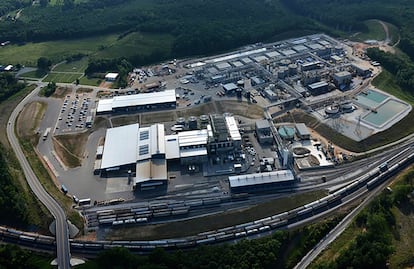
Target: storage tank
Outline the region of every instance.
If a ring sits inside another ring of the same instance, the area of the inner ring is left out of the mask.
[[[298,66],[295,64],[290,64],[288,67],[289,71],[289,75],[292,76],[297,74],[297,70]]]
[[[190,116],[188,121],[188,125],[190,130],[194,130],[197,129],[198,125],[197,121],[197,117],[193,116]]]
[[[280,61],[280,65],[283,66],[287,66],[292,63],[291,62],[289,59],[288,59],[283,59]]]
[[[281,67],[278,71],[278,77],[279,79],[283,79],[287,77],[289,71],[288,70],[286,67]]]
[[[241,80],[237,81],[237,86],[242,87],[244,87],[244,80]]]
[[[286,126],[281,126],[280,128],[279,126],[278,132],[281,138],[285,140],[292,140],[294,138],[295,132],[295,128]]]
[[[181,125],[185,126],[185,124],[186,122],[184,117],[179,117],[176,122],[177,125]]]
[[[338,45],[334,47],[334,53],[339,54],[340,54],[344,51],[343,50],[342,46],[340,46]]]
[[[206,115],[202,115],[201,114],[200,119],[201,124],[208,124],[209,122],[209,117]]]

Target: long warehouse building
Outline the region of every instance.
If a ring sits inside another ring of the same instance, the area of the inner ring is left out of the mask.
[[[248,192],[246,193],[265,191],[269,190],[273,188],[283,187],[287,187],[291,186],[294,182],[295,178],[291,170],[279,170],[277,171],[242,175],[230,176],[229,181],[231,192],[236,193]]]
[[[119,96],[109,99],[103,99],[99,100],[96,110],[97,114],[104,114],[122,112],[126,112],[137,111],[146,109],[150,110],[157,109],[176,108],[176,95],[175,90],[164,90],[166,91],[147,93],[143,93],[131,95]]]

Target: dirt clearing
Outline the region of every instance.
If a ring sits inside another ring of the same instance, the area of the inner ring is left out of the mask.
[[[72,168],[80,166],[82,162],[84,156],[85,146],[88,139],[89,134],[87,131],[86,133],[66,135],[55,136],[53,140],[54,147],[57,154],[65,165],[70,168]]]

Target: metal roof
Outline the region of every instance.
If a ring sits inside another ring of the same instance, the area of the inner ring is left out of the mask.
[[[192,148],[180,150],[180,157],[183,158],[191,157],[202,156],[206,156],[207,154],[207,149],[204,147],[200,148]]]
[[[178,133],[178,137],[179,147],[186,147],[200,145],[206,145],[207,143],[208,137],[208,133],[206,129],[202,129],[204,130],[200,130],[186,131]]]
[[[251,59],[246,57],[246,58],[241,59],[241,62],[245,63],[243,64],[248,64],[252,62],[252,60]]]
[[[232,91],[238,89],[238,86],[234,83],[228,83],[223,85],[223,89],[226,91]]]
[[[235,61],[231,63],[234,67],[240,67],[244,65],[242,62],[238,61]]]
[[[162,103],[175,102],[176,98],[175,90],[164,90],[166,91],[147,93],[143,93],[139,94],[131,95],[118,96],[113,99],[114,100],[112,106],[114,108],[137,106]]]
[[[100,99],[98,103],[96,112],[98,113],[103,112],[108,112],[112,111],[112,107],[113,99]]]
[[[266,56],[270,58],[272,58],[277,57],[281,55],[279,52],[275,51],[270,51],[272,52],[265,53]]]
[[[178,135],[168,135],[166,136],[165,137],[166,155],[166,159],[168,160],[172,159],[176,159],[180,158],[179,144],[178,141]]]
[[[252,57],[254,61],[259,62],[265,61],[269,59],[265,56],[263,55],[259,55],[261,56]]]
[[[232,116],[228,116],[226,117],[225,117],[227,128],[231,138],[234,141],[241,140],[241,136],[235,118]]]
[[[103,169],[115,167],[118,167],[122,165],[135,163],[137,159],[136,156],[136,150],[131,150],[136,148],[138,143],[138,136],[139,124],[132,124],[129,125],[113,128],[107,130],[106,135],[103,154],[101,168]]]
[[[293,182],[294,178],[293,174],[291,170],[280,170],[276,171],[261,173],[250,174],[242,175],[230,176],[229,179],[230,186],[231,188],[247,186],[251,186],[272,183]]]
[[[270,129],[270,122],[269,124],[268,120],[257,120],[255,124],[256,124],[256,129]]]
[[[214,63],[231,60],[236,58],[245,57],[250,55],[259,53],[264,52],[268,49],[265,48],[259,48],[259,49],[242,52],[224,56],[204,61],[207,63]]]
[[[147,93],[143,93],[131,95],[117,96],[111,99],[103,99],[99,100],[97,109],[97,113],[102,112],[109,112],[116,108],[139,106],[164,103],[176,102],[176,97],[175,90],[164,90],[166,91]]]
[[[165,142],[165,136],[164,125],[162,124],[155,124],[150,127],[150,133],[151,133],[150,137],[151,141],[151,155],[165,154],[166,153]]]
[[[281,53],[286,56],[290,56],[291,55],[296,54],[296,51],[295,51],[291,49],[286,49],[284,50],[280,50],[280,54]]]
[[[118,76],[120,74],[116,73],[109,73],[105,75],[105,79],[111,79],[115,80]]]
[[[317,43],[310,43],[312,44],[307,44],[306,46],[313,50],[319,50],[324,48],[325,47]]]
[[[179,147],[186,147],[200,145],[207,145],[208,133],[206,129],[202,129],[204,130],[200,130],[186,131],[178,133],[178,137]]]
[[[231,65],[226,62],[223,62],[215,64],[216,68],[219,70],[223,70],[231,67]]]
[[[145,182],[151,180],[167,180],[167,163],[165,159],[154,159],[150,160],[147,160],[139,162],[137,162],[136,167],[136,171],[135,184]]]
[[[309,85],[307,86],[311,89],[316,89],[321,87],[325,87],[329,85],[328,84],[326,81],[319,81],[321,82],[317,82]]]
[[[299,123],[295,125],[295,127],[297,131],[299,136],[307,136],[311,135],[308,129],[304,123]]]
[[[297,46],[293,46],[293,50],[298,51],[296,52],[301,52],[306,50],[309,48],[307,48],[303,45],[295,45]]]

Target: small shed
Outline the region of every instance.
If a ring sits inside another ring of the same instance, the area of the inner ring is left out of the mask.
[[[109,73],[105,75],[105,80],[107,81],[111,81],[111,82],[116,80],[118,78],[119,74],[117,73]]]

